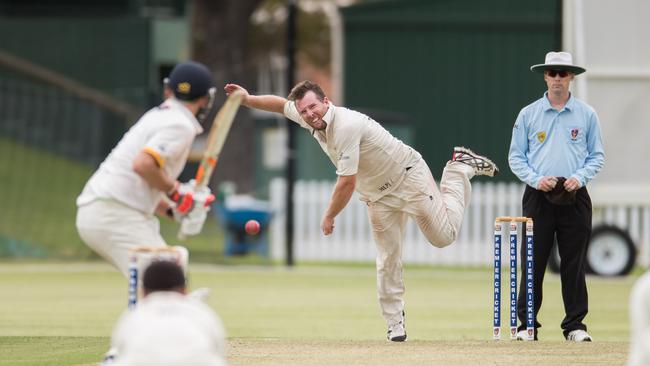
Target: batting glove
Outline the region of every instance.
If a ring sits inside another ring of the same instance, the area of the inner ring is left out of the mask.
[[[196,207],[207,207],[216,199],[208,187],[202,187],[197,190],[195,187],[195,180],[193,179],[185,183],[179,183],[177,182],[174,189],[168,193],[168,197],[173,203],[174,216],[183,217],[189,215]]]
[[[194,185],[192,181],[186,183],[182,183],[176,182],[174,188],[167,194],[169,198],[174,204],[174,216],[176,217],[177,214],[182,217],[190,212],[194,206]]]
[[[181,220],[181,225],[179,233],[180,237],[200,234],[208,213],[209,212],[211,203],[214,202],[215,198],[208,187],[201,187],[194,195],[194,208],[186,215]]]

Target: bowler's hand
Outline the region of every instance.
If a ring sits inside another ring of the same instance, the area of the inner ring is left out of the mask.
[[[324,235],[331,235],[334,229],[334,218],[326,217],[324,217],[321,224],[321,228]]]
[[[556,186],[557,182],[557,178],[553,176],[544,176],[540,181],[538,185],[537,189],[542,191],[547,192],[551,191]]]
[[[579,189],[580,187],[581,189],[581,184],[576,178],[572,177],[568,179],[567,179],[564,184],[564,187],[566,191],[571,192]]]
[[[239,85],[235,84],[226,84],[224,88],[226,95],[230,95],[232,93],[236,91],[240,91],[244,93],[243,101],[244,99],[244,102],[249,95],[249,94],[247,90]]]

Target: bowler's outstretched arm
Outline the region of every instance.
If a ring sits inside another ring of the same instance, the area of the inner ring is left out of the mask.
[[[226,94],[229,95],[237,90],[241,91],[245,94],[242,100],[242,104],[250,108],[252,108],[276,113],[283,114],[285,105],[287,101],[285,98],[273,95],[250,95],[247,90],[239,85],[235,84],[227,84],[224,88]]]

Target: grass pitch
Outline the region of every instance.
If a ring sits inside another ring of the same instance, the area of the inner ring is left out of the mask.
[[[408,343],[394,344],[384,341],[385,328],[376,299],[374,268],[370,266],[352,267],[328,267],[300,266],[296,268],[193,265],[190,269],[191,287],[209,287],[214,290],[209,302],[224,321],[229,336],[229,361],[231,365],[322,365],[343,364],[366,365],[494,365],[498,364],[575,365],[624,365],[627,357],[629,332],[628,305],[629,292],[636,276],[618,279],[588,278],[591,310],[586,320],[595,343],[575,344],[563,341],[559,325],[563,316],[559,278],[549,273],[545,282],[544,304],[539,318],[542,323],[539,342],[491,342],[491,272],[487,269],[405,268]],[[127,282],[122,276],[104,263],[49,263],[45,264],[3,263],[0,268],[0,365],[94,365],[107,349],[111,330],[120,313],[126,308]],[[502,323],[507,324],[507,312],[504,308]]]

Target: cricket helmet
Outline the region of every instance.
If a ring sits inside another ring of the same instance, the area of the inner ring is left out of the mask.
[[[210,89],[216,87],[210,70],[203,64],[193,61],[187,61],[176,65],[170,74],[168,85],[177,99],[185,101],[192,101],[209,93]]]

